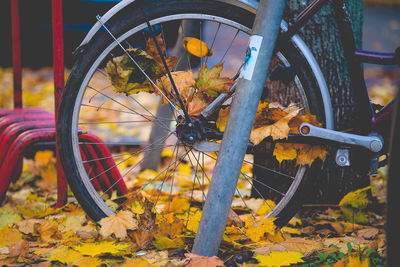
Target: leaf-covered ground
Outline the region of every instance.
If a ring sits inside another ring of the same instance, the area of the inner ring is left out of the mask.
[[[381,168],[377,177],[371,178],[371,186],[349,193],[336,205],[307,206],[285,227],[279,229],[274,226],[273,219],[265,219],[256,225],[250,218],[233,214],[229,217],[228,224],[218,257],[208,258],[190,254],[191,247],[196,233],[201,214],[200,210],[192,208],[187,215],[188,200],[184,195],[175,195],[168,209],[169,213],[156,212],[144,196],[136,198],[114,216],[109,217],[96,224],[89,220],[70,192],[67,205],[59,209],[54,208],[56,197],[56,175],[55,160],[52,151],[40,151],[31,159],[25,159],[22,176],[12,185],[0,210],[0,264],[12,266],[34,265],[45,266],[53,265],[86,266],[208,266],[287,266],[292,264],[302,266],[385,266],[385,211],[386,168]],[[53,90],[51,69],[43,69],[38,71],[24,70],[24,106],[38,106],[52,111]],[[10,70],[0,70],[0,107],[12,108],[12,74]],[[389,84],[373,88],[371,95],[378,101],[387,102],[393,93],[393,84]],[[256,215],[260,215],[267,206],[254,199],[249,199],[245,203]],[[183,177],[190,167],[183,165],[177,172]],[[385,89],[386,94],[380,94]]]

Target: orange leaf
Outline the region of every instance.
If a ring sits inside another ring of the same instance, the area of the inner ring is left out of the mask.
[[[188,253],[184,255],[188,258],[187,259],[184,264],[184,266],[189,267],[212,267],[223,266],[224,264],[224,262],[216,256],[210,257],[202,256],[190,253]]]

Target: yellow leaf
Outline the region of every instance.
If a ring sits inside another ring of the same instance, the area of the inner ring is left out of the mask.
[[[136,200],[132,202],[126,206],[134,213],[139,215],[144,213],[145,212],[145,208],[141,202]]]
[[[43,190],[48,190],[55,189],[57,185],[57,172],[56,165],[54,164],[49,164],[48,163],[47,168],[41,170],[40,175],[42,178],[42,180],[37,182],[36,184]]]
[[[6,226],[0,229],[0,247],[11,247],[15,245],[17,241],[23,240],[22,239],[22,235],[18,230],[9,228],[10,227]]]
[[[185,163],[182,163],[178,166],[177,171],[183,174],[190,175],[192,174],[192,169],[190,165]]]
[[[295,251],[286,251],[282,252],[276,251],[271,251],[269,255],[256,255],[255,258],[259,261],[258,266],[272,266],[277,267],[284,266],[288,266],[292,264],[301,263],[305,261],[301,258],[304,256],[302,253]]]
[[[299,229],[294,228],[290,227],[284,227],[283,226],[282,231],[285,233],[297,235],[301,235],[302,234]]]
[[[284,160],[292,160],[296,159],[297,155],[297,152],[292,143],[276,143],[275,146],[273,153],[273,154],[279,163],[280,163]]]
[[[179,197],[174,197],[169,207],[168,207],[168,205],[165,206],[164,211],[168,211],[168,208],[169,208],[169,212],[171,212],[177,214],[183,213],[187,211],[190,205],[190,203],[186,199]]]
[[[44,151],[38,151],[35,155],[34,159],[37,164],[38,162],[41,166],[45,166],[54,158],[53,151],[46,150]]]
[[[218,118],[216,122],[216,124],[219,130],[223,132],[224,131],[225,131],[226,124],[227,122],[230,109],[229,105],[228,107],[224,108],[223,108],[219,111]]]
[[[60,248],[54,249],[48,253],[48,259],[52,261],[57,261],[62,263],[75,265],[79,267],[80,266],[85,266],[83,267],[92,266],[98,266],[102,264],[100,260],[96,258],[92,257],[84,256],[80,253],[66,247],[62,247]]]
[[[327,151],[321,146],[316,145],[300,144],[293,144],[296,148],[298,153],[297,158],[296,164],[299,165],[309,165],[309,166],[313,163],[315,159],[319,158],[322,160],[324,160],[327,154]]]
[[[368,191],[372,187],[368,186],[367,187],[351,192],[350,192],[343,197],[339,204],[340,207],[346,206],[357,209],[362,209],[367,207],[369,203],[368,195]]]
[[[362,260],[361,260],[359,256],[354,256],[350,255],[348,259],[348,267],[369,267],[369,259],[367,257]]]
[[[49,219],[45,219],[43,223],[39,225],[38,230],[38,231],[40,234],[42,241],[46,242],[50,242],[52,239],[53,234],[55,234],[58,228],[58,223],[55,221]]]
[[[79,252],[84,255],[91,256],[97,256],[103,254],[109,253],[110,254],[117,254],[128,250],[131,246],[130,244],[124,243],[118,243],[118,244],[114,241],[101,241],[103,242],[89,243],[83,243],[73,247],[73,249]]]
[[[173,248],[177,248],[184,247],[185,244],[184,243],[182,239],[178,237],[178,238],[171,239],[165,236],[159,236],[161,237],[156,237],[154,242],[153,243],[154,246],[159,250],[163,250]]]
[[[277,233],[277,228],[274,223],[274,222],[276,218],[266,218],[256,224],[255,223],[247,228],[245,231],[247,237],[249,237],[253,242],[257,242],[263,239],[264,239],[266,233],[267,234],[272,236],[272,237],[276,235]],[[247,223],[248,225],[248,220]]]
[[[288,138],[289,131],[290,129],[288,124],[291,119],[297,115],[300,109],[296,109],[274,123],[269,125],[262,126],[253,130],[252,131],[250,137],[250,141],[254,143],[254,146],[258,144],[267,137],[271,136],[273,140],[284,139]]]
[[[83,224],[87,222],[85,215],[80,215],[72,216],[68,215],[70,216],[66,216],[65,220],[58,225],[58,230],[61,232],[67,232],[73,230],[74,232],[81,231],[85,231],[89,232],[93,230],[96,230],[95,226],[90,221],[87,225],[83,226]]]
[[[187,224],[187,228],[188,230],[193,232],[196,233],[198,229],[201,217],[201,211],[195,211],[195,213],[194,214],[189,216],[189,219]]]
[[[106,218],[100,219],[99,223],[101,226],[100,233],[103,237],[107,237],[113,234],[120,239],[125,239],[127,236],[127,230],[132,230],[137,229],[138,225],[136,219],[133,218],[134,214],[132,212],[125,210],[120,210],[116,215],[112,215]]]
[[[204,42],[196,38],[190,37],[185,37],[187,38],[183,38],[182,43],[183,47],[191,54],[198,57],[208,57],[212,56],[213,53],[210,47]]]
[[[141,258],[137,257],[139,258],[126,258],[126,260],[123,264],[117,265],[120,267],[150,267],[157,266],[152,264],[145,259]]]
[[[263,201],[263,205],[258,209],[257,210],[256,214],[261,216],[269,214],[272,210],[273,209],[274,209],[276,205],[272,200],[268,199],[269,200]]]

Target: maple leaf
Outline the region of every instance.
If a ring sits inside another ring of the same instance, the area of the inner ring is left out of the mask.
[[[127,52],[130,56],[129,58],[126,54],[113,58],[107,62],[105,69],[109,79],[114,87],[114,91],[129,94],[133,94],[144,91],[147,92],[153,92],[149,82],[140,69],[134,64],[130,58],[132,57],[142,69],[146,69],[146,74],[152,79],[159,77],[162,72],[160,65],[144,51],[138,48],[127,49]]]
[[[256,255],[255,258],[259,261],[258,266],[288,266],[292,264],[300,263],[304,262],[303,257],[305,256],[301,253],[296,251],[289,251],[281,252],[277,251],[273,251],[268,255]]]
[[[276,218],[266,218],[256,224],[253,223],[255,222],[251,222],[247,221],[246,224],[250,226],[245,231],[247,237],[249,237],[253,242],[257,242],[264,238],[265,234],[268,234],[272,236],[275,236],[277,228],[274,223],[274,222]]]
[[[58,228],[58,223],[55,221],[49,219],[45,219],[43,223],[39,225],[38,230],[39,233],[42,240],[42,241],[46,242],[50,242],[53,241],[52,236],[57,232]]]
[[[210,69],[208,69],[206,63],[203,63],[202,67],[198,71],[198,77],[196,81],[196,87],[207,95],[207,96],[215,98],[222,92],[229,92],[230,87],[233,85],[234,81],[226,77],[220,77],[223,67],[223,63],[219,63],[215,65]]]
[[[120,210],[116,215],[112,215],[108,217],[102,219],[98,222],[101,226],[100,234],[104,237],[107,237],[113,234],[118,238],[122,240],[127,237],[127,230],[133,230],[138,228],[137,220],[133,218],[134,214],[132,212],[125,210]]]
[[[195,81],[193,77],[193,73],[190,69],[189,71],[182,71],[170,72],[177,90],[181,99],[187,102],[191,100],[195,92]],[[173,99],[170,96],[173,91],[174,96],[175,93],[172,87],[170,79],[168,75],[165,75],[160,78],[160,81],[157,86],[164,89],[164,92],[169,99]],[[164,100],[165,103],[168,103],[168,101]],[[157,89],[155,92],[158,93]]]
[[[286,115],[274,123],[270,125],[261,126],[261,127],[254,129],[251,133],[250,137],[250,141],[254,143],[254,146],[258,144],[267,137],[271,136],[273,140],[282,139],[286,139],[288,136],[290,129],[289,125],[288,124],[291,119],[297,115],[300,109],[297,109]]]
[[[210,101],[200,92],[197,92],[188,104],[188,114],[192,116],[195,116],[200,114],[208,105]]]
[[[83,243],[76,246],[73,246],[73,249],[79,252],[83,255],[92,256],[97,256],[103,254],[109,253],[110,254],[119,254],[119,253],[127,251],[131,246],[130,244],[126,243],[118,243],[118,244],[114,241],[100,241],[102,242],[88,243]]]
[[[297,155],[297,151],[294,147],[293,144],[283,143],[276,143],[274,149],[273,154],[279,163],[280,163],[284,160],[292,160],[296,159]]]
[[[61,248],[54,249],[49,252],[47,258],[52,261],[57,261],[62,263],[75,265],[79,267],[80,266],[86,267],[89,266],[98,266],[102,264],[102,263],[99,259],[92,257],[84,256],[80,253],[69,248],[65,247],[61,247]]]
[[[327,150],[325,149],[321,146],[317,145],[299,144],[295,144],[294,147],[296,148],[297,152],[297,158],[296,164],[299,165],[307,165],[311,166],[315,159],[319,158],[324,161],[327,154]]]
[[[212,267],[223,266],[224,262],[216,256],[211,257],[196,255],[198,254],[186,253],[185,255],[187,259],[184,263],[184,266],[189,267]]]
[[[24,220],[16,224],[19,230],[19,231],[25,234],[31,234],[35,233],[35,227],[39,226],[41,224],[46,220],[42,219],[26,219],[28,220]]]
[[[74,216],[66,216],[65,220],[60,223],[57,229],[61,232],[67,232],[72,230],[75,232],[82,231],[86,231],[88,232],[97,230],[94,224],[90,222],[87,225],[83,226],[83,224],[85,224],[87,220],[85,215],[76,215]]]

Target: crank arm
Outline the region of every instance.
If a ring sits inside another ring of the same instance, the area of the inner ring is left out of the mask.
[[[354,134],[340,132],[314,126],[308,123],[302,123],[299,128],[300,134],[304,136],[314,137],[350,145],[354,145],[364,147],[373,152],[378,152],[382,149],[383,145],[382,139],[375,135],[365,136],[358,135]]]
[[[229,92],[227,93],[222,93],[215,99],[201,112],[201,116],[204,118],[207,118],[215,113],[221,106],[231,95],[235,90],[236,88],[237,82],[235,82],[231,87]]]

